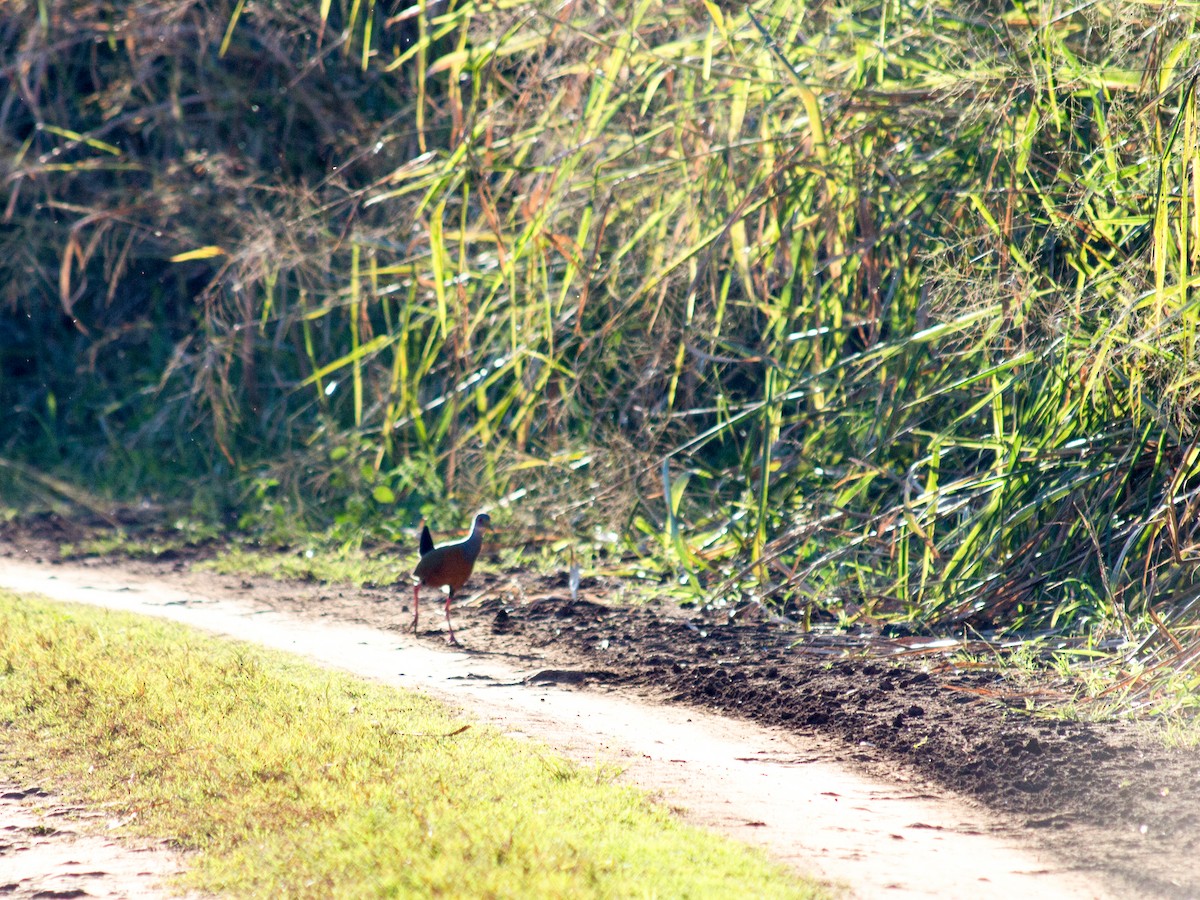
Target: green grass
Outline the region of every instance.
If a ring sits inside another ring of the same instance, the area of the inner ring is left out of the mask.
[[[409,576],[416,560],[416,550],[408,559],[397,553],[372,555],[358,548],[325,548],[318,543],[309,549],[282,552],[230,545],[212,559],[198,562],[194,568],[225,574],[243,574],[262,575],[278,579],[296,579],[361,586],[367,584],[389,584],[399,581],[410,583]]]
[[[0,729],[4,737],[4,762],[29,780],[47,779],[69,797],[137,814],[133,829],[199,852],[184,885],[241,897],[370,897],[374,896],[541,897],[816,897],[820,892],[748,848],[682,825],[639,792],[613,783],[613,772],[570,763],[531,743],[512,741],[425,697],[312,667],[292,659],[149,619],[0,594]]]

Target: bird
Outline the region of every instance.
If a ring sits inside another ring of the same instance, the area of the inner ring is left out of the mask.
[[[413,632],[417,632],[419,616],[419,594],[421,586],[448,590],[445,608],[450,644],[460,646],[453,632],[450,616],[450,605],[456,591],[460,590],[470,577],[482,545],[483,530],[490,525],[490,516],[481,512],[475,518],[470,535],[464,540],[435,548],[428,527],[423,526],[419,544],[420,558],[413,572],[414,581]]]

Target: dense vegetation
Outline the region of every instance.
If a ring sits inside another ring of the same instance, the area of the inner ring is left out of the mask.
[[[118,497],[182,498],[191,518],[282,529],[296,512],[342,536],[412,525],[421,514],[447,524],[485,503],[513,523],[597,541],[610,533],[706,591],[838,616],[1111,630],[1171,646],[1195,600],[1200,456],[1192,436],[1198,392],[1196,262],[1200,249],[1196,11],[1185,3],[1050,4],[874,0],[748,3],[423,2],[414,5],[338,0],[15,3],[0,11],[0,149],[6,189],[0,262],[0,456],[7,485],[36,489],[45,473]]]

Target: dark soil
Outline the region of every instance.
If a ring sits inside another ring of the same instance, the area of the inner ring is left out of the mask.
[[[537,650],[556,666],[573,666],[591,673],[609,672],[623,684],[652,688],[670,701],[844,741],[850,758],[884,775],[898,763],[1023,825],[1032,839],[1084,869],[1090,869],[1129,895],[1200,898],[1200,752],[1168,749],[1149,723],[1071,721],[1055,715],[1045,698],[1035,704],[1042,712],[1028,712],[1025,697],[1056,695],[1062,685],[1046,683],[1042,692],[1008,682],[999,671],[961,671],[939,656],[906,662],[848,653],[774,624],[731,624],[701,610],[682,617],[677,608],[658,604],[634,609],[604,605],[605,588],[586,584],[575,603],[553,578],[522,579],[515,572],[488,580],[502,587],[517,579],[539,598],[523,604],[505,596],[454,611],[455,627],[463,644],[480,649]],[[377,624],[396,619],[396,607],[367,591],[356,614]],[[443,640],[439,632],[428,632],[429,640]]]
[[[1028,673],[1009,681],[1000,670],[966,669],[931,651],[896,659],[897,647],[920,650],[919,641],[847,641],[831,635],[806,636],[785,625],[730,620],[727,614],[659,602],[636,608],[609,605],[621,583],[586,578],[574,603],[563,579],[510,570],[497,575],[484,559],[469,589],[480,601],[455,605],[455,631],[468,651],[533,656],[544,662],[548,679],[576,671],[592,690],[637,689],[675,702],[843,741],[847,757],[878,773],[901,767],[968,797],[1023,827],[1030,840],[1051,849],[1071,865],[1091,870],[1126,896],[1200,898],[1200,752],[1167,749],[1154,723],[1071,721],[1054,714],[1052,699],[1064,686],[1047,678],[1032,685]],[[396,587],[362,588],[189,574],[191,559],[216,552],[212,547],[171,552],[170,559],[120,561],[125,567],[190,581],[202,579],[278,608],[400,630],[411,621],[411,592],[405,571]],[[55,541],[70,540],[43,525],[35,531],[0,528],[0,540],[57,557]],[[432,643],[446,640],[439,599],[431,595],[424,608],[422,637]],[[1036,712],[1027,711],[1027,698],[1036,698]]]

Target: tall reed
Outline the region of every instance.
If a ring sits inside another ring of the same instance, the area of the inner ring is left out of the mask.
[[[217,0],[152,7],[97,1],[52,9],[24,0],[0,15],[0,58],[10,86],[0,107],[0,153],[7,162],[5,221],[20,229],[20,247],[3,258],[3,395],[18,415],[0,453],[65,462],[129,491],[205,472],[257,491],[255,503],[299,503],[358,527],[417,512],[448,517],[488,498],[512,501],[511,517],[579,536],[613,529],[675,568],[695,589],[848,620],[902,616],[930,624],[1136,628],[1153,609],[1166,621],[1196,600],[1196,260],[1200,245],[1194,17],[1177,7],[868,2],[808,5],[762,0],[735,10],[713,3],[432,3],[405,10],[329,0],[249,8]]]

